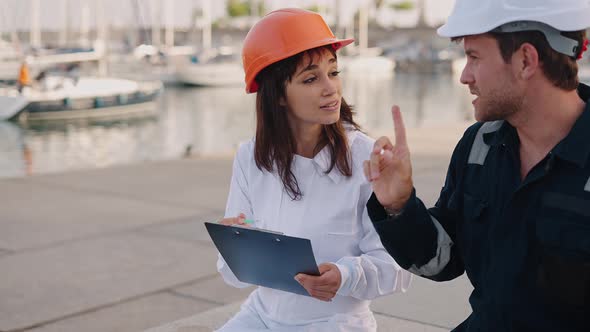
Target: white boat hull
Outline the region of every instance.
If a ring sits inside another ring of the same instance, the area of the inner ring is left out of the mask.
[[[51,77],[48,81],[49,89],[45,90],[28,87],[24,88],[22,95],[27,101],[26,109],[19,114],[19,119],[62,119],[108,117],[118,115],[127,116],[140,110],[147,110],[146,104],[153,102],[162,89],[162,83],[158,81],[146,82],[140,82],[122,79],[83,77],[75,84],[67,78]],[[0,89],[0,95],[9,96],[18,95],[15,88]],[[56,85],[58,79],[64,81]]]
[[[6,120],[10,119],[14,117],[26,107],[28,103],[29,103],[27,99],[19,95],[9,96],[0,96],[0,120]]]
[[[179,81],[186,84],[202,86],[238,86],[244,84],[244,76],[242,66],[238,63],[215,63],[193,64],[191,63],[178,66],[176,75]]]
[[[20,120],[57,120],[88,119],[106,118],[111,119],[123,117],[126,118],[140,115],[141,116],[156,114],[157,108],[157,104],[153,101],[149,101],[140,103],[107,107],[70,110],[56,111],[50,111],[26,112],[21,114]]]

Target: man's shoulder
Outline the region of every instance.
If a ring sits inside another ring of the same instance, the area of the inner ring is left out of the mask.
[[[465,130],[463,137],[475,136],[475,135],[480,128],[485,124],[491,122],[476,122],[472,124]]]
[[[468,127],[464,132],[455,149],[455,152],[462,152],[467,153],[471,147],[476,137],[478,132],[486,122],[475,122]]]

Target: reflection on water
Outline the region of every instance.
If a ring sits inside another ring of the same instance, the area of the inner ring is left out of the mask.
[[[231,155],[239,143],[252,137],[254,133],[255,117],[254,113],[255,95],[246,95],[242,87],[214,88],[168,87],[160,97],[158,114],[152,117],[106,121],[62,121],[18,123],[0,122],[0,177],[12,177],[77,169],[91,168],[153,160],[182,158],[189,150],[192,155],[206,156]],[[358,122],[370,133],[392,132],[392,124],[389,109],[395,103],[401,106],[407,127],[419,127],[440,124],[458,124],[472,117],[470,99],[467,89],[459,84],[457,78],[449,75],[417,75],[396,73],[394,77],[376,75],[357,77],[344,75],[344,97],[355,106]]]
[[[404,115],[404,121],[407,127],[421,127],[439,124],[453,124],[472,119],[472,112],[471,99],[467,88],[459,83],[457,78],[451,75],[425,75],[396,73],[395,77],[387,79],[376,77],[344,78],[345,89],[344,94],[345,98],[355,105],[358,121],[370,132],[392,132],[393,128],[390,112],[391,106],[395,104],[399,105]]]
[[[13,123],[0,121],[0,176],[10,177],[26,175],[27,169],[27,164],[25,160],[25,147],[23,135],[21,129],[14,124]]]

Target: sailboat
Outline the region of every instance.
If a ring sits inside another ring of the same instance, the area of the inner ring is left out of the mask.
[[[98,61],[98,72],[102,75],[98,77],[88,76],[79,76],[75,65],[67,73],[46,71],[41,75],[37,75],[37,80],[30,85],[25,87],[19,92],[15,86],[0,87],[1,102],[11,107],[2,113],[0,119],[60,119],[126,116],[155,110],[154,101],[162,89],[162,83],[158,81],[143,82],[109,77],[104,76],[106,69],[103,65],[105,60],[103,55]],[[96,0],[97,7],[98,35],[97,40],[101,43],[105,40],[106,28],[104,12],[101,0]],[[33,45],[40,45],[40,31],[36,26],[30,40]],[[54,59],[57,63],[63,64],[61,55],[57,55]],[[62,56],[74,57],[79,56],[75,59],[80,61],[79,54],[66,54]],[[40,0],[33,0],[32,4],[38,6]]]
[[[201,86],[235,86],[243,84],[243,69],[238,57],[238,53],[232,48],[228,47],[221,47],[214,49],[207,49],[197,55],[192,56],[188,61],[181,62],[177,64],[176,74],[179,81],[186,84]]]
[[[112,117],[121,116],[126,117],[139,114],[152,114],[156,109],[154,101],[162,90],[162,83],[158,81],[145,82],[114,78],[90,77],[81,77],[75,85],[69,78],[61,77],[47,77],[47,85],[56,87],[45,90],[24,88],[22,95],[27,101],[27,105],[22,112],[14,115],[10,119],[27,120],[39,120]],[[4,93],[0,88],[0,95]]]
[[[142,67],[139,71],[141,72],[141,77],[161,81],[166,85],[174,85],[179,83],[176,73],[176,65],[178,58],[183,58],[195,54],[195,47],[190,45],[175,45],[175,34],[174,19],[175,5],[174,1],[157,0],[150,2],[151,6],[147,6],[147,2],[142,2],[139,0],[131,0],[139,25],[145,24],[143,11],[147,11],[150,16],[151,36],[148,41],[148,36],[142,36],[143,43],[135,48],[132,53],[134,59],[124,58],[122,62],[114,64],[116,66],[121,66],[128,70],[130,64]],[[162,25],[164,28],[164,37],[162,42],[162,40]]]
[[[212,47],[211,16],[211,0],[205,0],[202,9],[203,14],[202,18],[203,22],[202,35],[202,47],[201,52],[181,60],[176,63],[176,75],[179,81],[185,84],[201,86],[235,86],[243,84],[243,71],[240,58],[240,53],[232,47],[227,46],[215,48]]]
[[[105,58],[105,45],[97,40],[91,45],[87,44],[82,47],[66,47],[44,48],[41,42],[41,28],[39,23],[40,19],[41,5],[40,0],[30,0],[31,16],[31,24],[29,30],[30,51],[24,52],[14,45],[19,44],[16,33],[13,33],[13,40],[9,43],[0,39],[0,81],[14,82],[17,78],[18,70],[26,54],[28,56],[30,69],[34,72],[38,72],[53,65],[94,61],[98,62]],[[88,35],[87,29],[83,27],[80,32],[82,36]],[[88,11],[87,4],[85,4],[84,10]],[[85,26],[84,21],[80,25]],[[61,0],[64,4],[66,0]]]
[[[344,73],[359,74],[365,74],[389,77],[393,75],[395,64],[394,60],[381,55],[382,50],[376,47],[372,48],[368,47],[368,1],[361,1],[356,3],[350,2],[345,3],[348,6],[358,6],[359,16],[359,21],[358,25],[359,31],[358,45],[352,54],[339,57],[339,61],[342,65]],[[351,19],[346,29],[349,36],[354,30],[354,19]],[[339,23],[344,19],[341,12]]]
[[[430,31],[432,29],[427,22],[426,17],[426,0],[419,0],[415,7],[408,11],[408,16],[415,16],[416,20],[414,24],[417,31],[429,31],[429,33],[416,33],[412,37],[398,38],[395,40],[395,44],[388,48],[386,55],[396,60],[396,72],[420,73],[424,74],[443,73],[450,73],[456,71],[454,67],[459,66],[463,55],[462,47],[455,43],[449,43],[448,39],[438,36]]]

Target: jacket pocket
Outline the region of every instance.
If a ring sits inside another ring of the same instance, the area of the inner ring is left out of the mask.
[[[479,279],[481,271],[480,266],[485,247],[488,243],[487,239],[488,235],[488,202],[485,200],[464,192],[462,206],[462,225],[460,229],[461,234],[459,235],[461,250],[464,260],[465,266],[470,272],[470,278]]]
[[[563,207],[568,205],[563,205],[562,208],[544,206],[536,223],[535,233],[538,246],[537,285],[543,296],[548,302],[560,307],[567,306],[571,309],[588,307],[590,303],[590,218],[575,211]]]
[[[480,223],[483,219],[484,212],[486,211],[488,205],[486,201],[466,193],[464,194],[463,209],[463,215],[465,222],[471,222]]]

